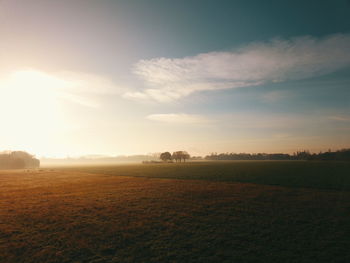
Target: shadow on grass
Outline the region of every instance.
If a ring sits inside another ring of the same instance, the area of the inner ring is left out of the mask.
[[[153,178],[181,179],[200,180],[231,182],[239,182],[290,187],[300,187],[331,190],[337,190],[350,191],[350,162],[305,161],[250,161],[222,162],[218,162],[203,162],[179,164],[144,164],[105,166],[77,167],[64,168],[70,170],[116,176],[146,177]]]

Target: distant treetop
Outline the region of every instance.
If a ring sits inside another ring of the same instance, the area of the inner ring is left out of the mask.
[[[344,149],[332,152],[330,150],[326,152],[315,153],[311,153],[306,150],[296,152],[292,155],[281,153],[268,154],[266,153],[258,153],[254,154],[246,153],[219,153],[221,154],[213,153],[205,157],[206,160],[331,160],[346,161],[350,161],[350,149]]]
[[[0,169],[19,169],[32,168],[36,168],[40,167],[40,161],[33,156],[35,155],[32,155],[26,152],[22,151],[8,151],[0,153]]]

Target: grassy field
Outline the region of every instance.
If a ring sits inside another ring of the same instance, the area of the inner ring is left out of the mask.
[[[331,162],[213,162],[209,163],[165,164],[46,168],[39,170],[0,171],[0,262],[192,262],[350,262],[350,164]]]
[[[231,182],[240,182],[270,185],[277,185],[289,187],[300,187],[335,190],[343,190],[350,191],[350,162],[305,161],[230,161],[221,161],[216,162],[197,162],[177,164],[157,164],[105,166],[73,167],[65,168],[65,170],[95,173],[109,175],[157,178],[202,180]]]

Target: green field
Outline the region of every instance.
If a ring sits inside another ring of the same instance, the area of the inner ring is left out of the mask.
[[[46,168],[35,170],[0,171],[0,262],[185,262],[350,262],[350,163],[340,162],[312,162],[246,161],[242,162],[204,162],[180,164],[150,164]]]
[[[110,175],[140,177],[158,178],[204,180],[230,182],[241,182],[271,185],[277,185],[289,187],[302,187],[335,190],[350,190],[350,162],[305,161],[219,161],[217,162],[197,162],[177,164],[158,164],[130,165],[78,167],[71,167],[67,169],[71,170]]]

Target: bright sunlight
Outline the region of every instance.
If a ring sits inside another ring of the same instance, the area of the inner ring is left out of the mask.
[[[61,109],[63,108],[60,99],[63,95],[62,90],[70,86],[69,82],[63,80],[39,71],[31,70],[13,72],[8,78],[0,82],[1,97],[0,98],[0,110],[1,128],[0,135],[12,141],[11,145],[14,145],[19,148],[30,149],[37,152],[49,153],[48,144],[58,130],[62,130],[64,126]]]

